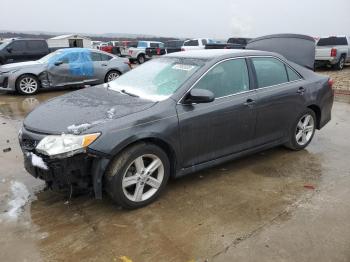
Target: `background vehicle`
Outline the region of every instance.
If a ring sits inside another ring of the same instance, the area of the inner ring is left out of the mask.
[[[102,187],[115,202],[126,208],[136,208],[144,206],[155,200],[165,187],[170,176],[178,177],[216,165],[235,158],[279,145],[284,145],[294,150],[301,150],[311,142],[316,129],[320,129],[330,121],[333,102],[332,81],[327,77],[319,75],[306,68],[296,64],[275,53],[250,50],[196,50],[171,54],[150,61],[113,81],[106,87],[84,89],[55,99],[38,107],[26,117],[19,139],[24,154],[25,166],[29,173],[44,180],[53,187],[81,185],[93,189],[97,198],[102,198]],[[294,36],[285,40],[290,42],[294,40],[298,47],[303,38]],[[304,54],[310,51],[309,38],[305,37]],[[40,157],[46,166],[35,166],[34,158]],[[62,141],[68,138],[74,144],[62,147]],[[263,46],[272,37],[255,42],[255,48],[260,41]],[[279,49],[290,52],[289,47],[283,46]],[[59,170],[59,176],[55,177],[49,175]],[[112,117],[105,113],[114,111]],[[64,132],[64,136],[52,136]]]
[[[317,41],[316,54],[316,67],[321,66],[331,66],[336,69],[341,71],[344,67],[345,63],[350,62],[350,37],[342,36],[331,36],[333,37],[321,38]]]
[[[182,40],[172,40],[164,43],[164,47],[152,47],[146,48],[146,56],[149,57],[157,56],[161,55],[168,54],[181,51],[181,47],[183,46],[184,41]]]
[[[46,56],[39,60],[35,61],[11,64],[0,67],[0,90],[11,91],[16,91],[22,94],[27,95],[34,94],[42,88],[60,87],[67,86],[74,86],[95,85],[114,80],[122,74],[130,70],[129,62],[126,60],[95,49],[73,48],[71,49],[64,49],[58,50]]]
[[[46,40],[42,39],[12,39],[7,41],[0,45],[0,65],[17,62],[36,60],[41,58],[50,53]]]
[[[155,48],[159,48],[164,47],[164,44],[162,42],[150,41],[140,41],[137,43],[137,47],[132,47],[128,48],[128,53],[127,57],[129,58],[130,62],[132,62],[136,61],[140,64],[144,63],[149,57],[146,54],[146,48],[151,48],[149,47]]]
[[[205,47],[207,44],[216,43],[218,42],[212,39],[204,38],[199,38],[197,39],[192,39],[184,41],[183,45],[181,48],[182,51],[195,50],[205,49]]]
[[[252,38],[229,38],[227,42],[228,43],[208,43],[205,47],[205,49],[245,49],[246,47],[246,46],[251,39]]]
[[[129,53],[129,48],[134,47],[136,48],[138,44],[138,42],[136,41],[122,41],[122,43],[119,49],[120,49],[121,56],[123,57],[127,57]]]

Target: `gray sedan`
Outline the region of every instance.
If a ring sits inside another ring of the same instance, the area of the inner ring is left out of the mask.
[[[111,81],[117,78],[122,74],[130,70],[130,65],[127,59],[117,57],[102,51],[82,48],[75,48],[71,49],[60,49],[36,61],[17,63],[0,66],[0,90],[11,91],[16,91],[21,94],[30,95],[37,93],[42,88],[47,88],[73,86],[96,85]]]

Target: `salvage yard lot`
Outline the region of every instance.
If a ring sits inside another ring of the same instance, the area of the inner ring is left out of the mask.
[[[106,197],[102,201],[94,200],[88,195],[79,196],[67,201],[66,196],[43,190],[42,183],[28,175],[23,168],[23,160],[17,140],[17,134],[26,113],[42,102],[66,92],[66,91],[46,92],[30,97],[7,94],[0,94],[0,150],[0,172],[3,176],[0,181],[0,253],[3,261],[95,261],[122,261],[123,256],[135,262],[156,261],[338,261],[350,261],[350,205],[347,200],[350,196],[350,169],[348,162],[350,143],[348,136],[350,128],[350,103],[348,94],[337,98],[333,110],[333,119],[325,128],[317,132],[313,141],[307,149],[299,152],[293,152],[280,147],[263,152],[170,182],[168,188],[160,199],[148,207],[133,211],[120,210]],[[333,76],[336,90],[350,90],[350,66],[341,71],[319,70],[320,73]],[[28,200],[25,208],[20,207]]]

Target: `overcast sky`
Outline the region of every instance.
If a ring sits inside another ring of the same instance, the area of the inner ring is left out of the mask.
[[[17,0],[15,1],[2,1],[1,6],[1,15],[0,30],[69,32],[90,33],[128,33],[147,34],[163,36],[190,37],[208,37],[225,39],[231,36],[256,36],[274,33],[301,33],[316,36],[343,34],[350,35],[350,0],[224,0],[83,0]]]

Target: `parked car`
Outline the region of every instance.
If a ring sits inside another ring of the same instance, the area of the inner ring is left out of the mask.
[[[46,40],[42,39],[24,39],[18,38],[20,39],[13,39],[6,41],[0,45],[0,65],[11,63],[27,61],[36,60],[41,58],[50,53]]]
[[[115,79],[124,73],[130,70],[130,65],[127,59],[123,59],[95,49],[75,48],[71,49],[64,49],[58,50],[36,61],[17,63],[0,66],[0,90],[9,91],[16,91],[21,94],[26,95],[31,95],[37,93],[40,89],[57,87],[70,86],[96,85],[111,81]]]
[[[122,57],[127,57],[129,54],[129,48],[134,47],[136,48],[138,44],[138,42],[136,41],[122,41],[121,47],[120,48],[120,52]]]
[[[205,46],[208,44],[212,43],[216,43],[218,42],[212,39],[204,38],[199,38],[197,39],[192,39],[184,41],[183,45],[181,48],[182,51],[195,50],[205,49]]]
[[[152,47],[146,48],[146,56],[150,58],[156,56],[165,55],[163,54],[168,54],[181,51],[184,41],[182,40],[171,40],[164,43],[164,47]]]
[[[246,47],[246,46],[251,39],[252,38],[229,38],[227,41],[227,43],[207,43],[209,44],[205,45],[205,49],[245,49]]]
[[[317,43],[316,52],[316,67],[323,66],[331,66],[338,70],[343,70],[345,63],[350,62],[350,37],[342,36],[331,36],[333,37],[320,38]]]
[[[146,48],[151,48],[149,47],[156,48],[160,48],[164,47],[164,43],[160,42],[152,41],[138,41],[137,47],[131,47],[128,49],[128,53],[127,57],[129,58],[130,62],[132,62],[136,61],[140,64],[144,63],[147,59],[151,58],[146,55]]]
[[[316,129],[320,129],[330,121],[333,101],[332,81],[328,78],[287,60],[279,54],[264,51],[244,50],[199,50],[169,54],[149,61],[106,85],[81,90],[61,96],[39,106],[26,117],[19,136],[20,145],[23,151],[26,170],[35,177],[42,179],[52,188],[62,188],[81,187],[94,190],[96,198],[102,198],[102,190],[106,191],[115,202],[126,208],[136,208],[144,206],[155,200],[164,189],[169,178],[182,176],[239,157],[279,145],[285,145],[293,150],[301,150],[310,144]]]

